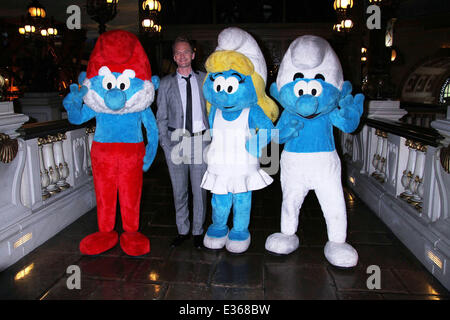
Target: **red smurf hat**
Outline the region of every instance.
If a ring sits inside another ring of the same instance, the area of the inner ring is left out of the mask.
[[[88,79],[98,75],[99,70],[102,66],[106,66],[112,72],[122,73],[125,69],[132,69],[135,73],[135,77],[144,80],[151,80],[152,73],[148,58],[141,44],[136,36],[128,31],[120,30],[111,30],[100,35],[91,54],[88,64],[86,74]]]

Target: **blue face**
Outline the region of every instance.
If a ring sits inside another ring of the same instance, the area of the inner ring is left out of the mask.
[[[130,77],[126,72],[125,74],[114,72],[109,74],[96,76],[90,79],[91,83],[91,87],[97,94],[103,98],[107,107],[114,111],[122,109],[125,105],[126,101],[130,99],[134,94],[143,88],[144,81],[138,78]]]
[[[291,82],[282,87],[279,93],[279,101],[283,107],[293,114],[300,116],[303,119],[311,120],[324,115],[336,108],[338,104],[340,93],[338,89],[332,85],[324,81],[320,74],[314,79],[307,79],[300,77],[296,78]]]
[[[206,99],[213,105],[219,108],[224,112],[229,112],[241,110],[247,107],[251,107],[257,103],[257,95],[252,81],[251,76],[246,76],[232,69],[226,71],[214,73],[208,73],[203,88],[203,92]]]

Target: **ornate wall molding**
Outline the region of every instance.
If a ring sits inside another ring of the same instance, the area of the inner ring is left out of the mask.
[[[0,161],[4,163],[9,163],[13,161],[17,154],[18,150],[18,143],[17,139],[11,139],[8,134],[0,133]]]
[[[443,169],[446,173],[450,174],[450,145],[446,146],[448,147],[444,147],[440,149],[440,162]]]

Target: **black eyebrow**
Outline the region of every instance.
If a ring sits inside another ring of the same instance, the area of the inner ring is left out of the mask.
[[[212,81],[216,80],[214,79],[212,74],[210,74],[209,79]],[[220,72],[215,75],[217,76],[218,75],[222,75],[224,74]]]
[[[299,72],[298,72],[294,75],[293,80],[294,81],[298,78],[304,78],[304,77],[303,73]]]
[[[240,80],[239,83],[243,83],[245,79],[242,78],[240,74],[236,73],[232,73],[231,75],[235,75],[235,76],[239,77]]]
[[[316,74],[315,77],[315,79],[320,79],[324,81],[325,81],[325,76],[324,78],[323,74]]]

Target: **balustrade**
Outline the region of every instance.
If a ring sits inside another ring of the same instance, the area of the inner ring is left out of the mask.
[[[91,123],[86,126],[78,126],[72,125],[65,120],[28,124],[17,129],[20,125],[16,126],[17,133],[12,132],[10,126],[5,134],[0,120],[0,179],[2,183],[2,192],[0,196],[0,271],[13,263],[44,242],[85,213],[95,207],[95,196],[90,161],[90,148],[95,130]]]
[[[385,119],[373,117],[369,115],[367,119],[362,120],[363,124],[355,134],[340,133],[341,149],[345,170],[348,175],[349,186],[386,224],[413,253],[446,287],[450,289],[450,277],[448,277],[448,262],[450,258],[450,159],[450,117],[431,122],[432,128],[424,128],[399,122],[387,117]],[[440,263],[430,260],[429,256],[440,257]],[[356,161],[355,154],[360,154],[364,158],[360,161]]]

